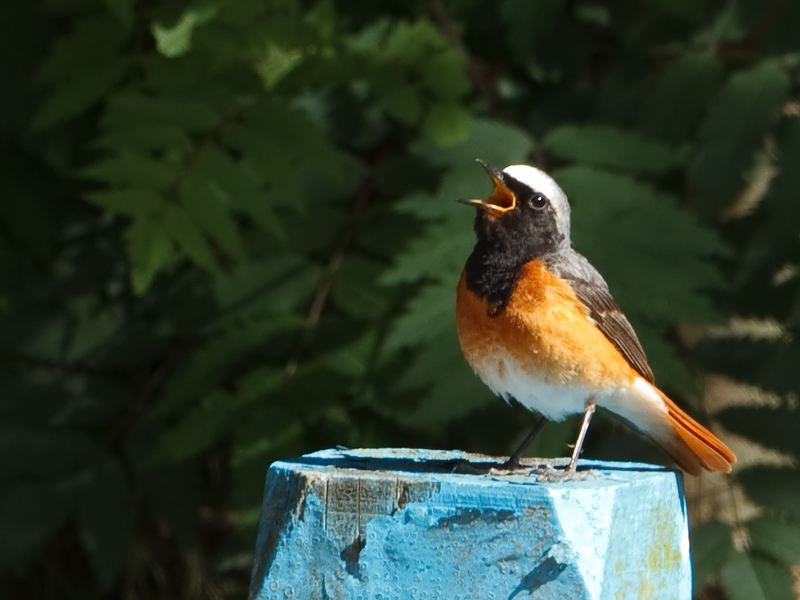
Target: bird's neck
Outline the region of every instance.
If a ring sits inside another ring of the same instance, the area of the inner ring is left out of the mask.
[[[468,289],[479,298],[486,301],[490,310],[490,314],[500,314],[510,300],[526,263],[538,257],[511,247],[501,238],[479,238],[465,266],[465,282]]]

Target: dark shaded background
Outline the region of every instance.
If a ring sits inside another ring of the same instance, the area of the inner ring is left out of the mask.
[[[452,200],[486,195],[490,186],[475,157],[499,166],[525,161],[550,170],[573,200],[574,245],[600,268],[643,341],[660,385],[700,419],[713,419],[741,458],[731,477],[688,478],[697,597],[751,600],[794,599],[800,556],[800,479],[792,465],[800,449],[800,291],[798,275],[800,220],[800,1],[706,0],[593,1],[531,0],[334,1],[264,0],[53,0],[0,3],[0,599],[215,599],[245,597],[265,470],[272,460],[328,446],[424,446],[508,454],[536,417],[492,398],[461,359],[453,324],[454,286],[473,241],[471,212]],[[588,456],[661,461],[666,457],[606,417],[589,434]],[[565,455],[577,427],[575,420],[549,426],[530,452],[544,456]]]

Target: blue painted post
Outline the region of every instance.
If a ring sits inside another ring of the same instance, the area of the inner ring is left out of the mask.
[[[688,530],[680,473],[645,464],[581,461],[577,478],[555,482],[544,472],[505,474],[490,473],[485,466],[496,458],[457,452],[399,449],[372,450],[322,451],[291,461],[274,463],[269,470],[253,569],[251,600],[337,600],[496,599],[652,599],[691,600]],[[567,461],[546,461],[563,467]]]

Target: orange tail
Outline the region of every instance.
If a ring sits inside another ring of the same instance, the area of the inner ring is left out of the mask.
[[[664,394],[658,390],[668,410],[667,417],[674,434],[657,441],[670,455],[681,468],[691,474],[697,475],[701,472],[701,468],[711,471],[731,472],[731,464],[736,462],[736,457],[728,447],[711,432],[693,419]]]

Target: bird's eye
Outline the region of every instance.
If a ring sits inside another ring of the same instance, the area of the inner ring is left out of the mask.
[[[529,207],[536,209],[540,209],[544,207],[547,203],[547,198],[543,195],[539,193],[535,193],[528,201]]]

